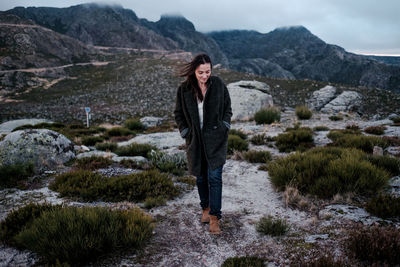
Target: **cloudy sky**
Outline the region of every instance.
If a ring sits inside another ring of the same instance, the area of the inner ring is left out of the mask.
[[[132,9],[140,18],[145,18],[151,21],[157,21],[162,14],[178,14],[182,15],[192,22],[198,31],[205,32],[216,30],[243,29],[254,30],[266,33],[278,27],[297,25],[302,25],[327,43],[338,45],[351,52],[366,54],[400,55],[400,0],[267,0],[197,0],[193,1],[183,0],[115,0],[106,3],[119,4],[126,8]],[[64,7],[94,1],[76,0],[0,0],[0,10],[7,10],[17,6],[41,6]]]

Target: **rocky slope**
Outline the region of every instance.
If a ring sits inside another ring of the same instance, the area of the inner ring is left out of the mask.
[[[267,76],[282,78],[309,79],[361,86],[376,87],[400,92],[400,67],[393,65],[388,65],[366,57],[346,52],[343,48],[326,43],[301,26],[280,28],[265,34],[253,31],[231,31],[215,32],[208,34],[216,41],[228,58],[232,68],[241,71],[246,71]]]

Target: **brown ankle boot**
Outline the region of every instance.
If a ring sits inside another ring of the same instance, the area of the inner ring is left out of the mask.
[[[221,231],[219,225],[219,218],[218,220],[217,216],[209,215],[210,219],[210,226],[209,231],[213,234],[221,234]]]
[[[209,207],[207,208],[202,210],[201,224],[202,223],[209,223],[210,221],[210,217],[209,213],[210,209]]]

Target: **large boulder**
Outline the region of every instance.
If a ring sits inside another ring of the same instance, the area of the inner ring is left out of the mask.
[[[52,122],[46,119],[20,119],[18,120],[14,120],[5,122],[1,124],[0,125],[0,133],[9,133],[13,131],[16,128],[20,126],[27,125],[27,124],[34,125],[46,122],[46,123],[50,123]]]
[[[324,112],[328,112],[337,113],[343,111],[345,112],[350,111],[354,111],[358,109],[362,102],[362,95],[354,91],[344,91],[338,96],[327,104],[320,110]]]
[[[256,81],[238,81],[240,82],[231,83],[227,85],[231,99],[232,112],[233,112],[232,120],[248,120],[253,118],[255,113],[261,109],[273,106],[272,96],[266,93],[269,91],[269,86],[264,83]]]
[[[328,85],[316,91],[314,91],[312,96],[307,102],[307,104],[310,109],[318,111],[335,98],[336,94],[336,87],[330,86]]]
[[[4,140],[0,142],[0,166],[20,163],[24,164],[33,162],[35,173],[41,173],[47,170],[52,170],[70,160],[75,158],[74,145],[68,138],[54,131],[46,129],[28,129],[13,132],[7,135]]]
[[[128,141],[118,143],[118,146],[127,146],[133,143],[148,144],[152,145],[158,148],[159,149],[166,149],[183,145],[185,142],[183,138],[180,135],[178,131],[173,131],[175,132],[164,132],[138,135]]]

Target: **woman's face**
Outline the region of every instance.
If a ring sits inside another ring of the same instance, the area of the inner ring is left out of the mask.
[[[211,75],[211,65],[210,63],[206,63],[198,66],[195,71],[195,75],[197,80],[200,84],[205,84]]]

